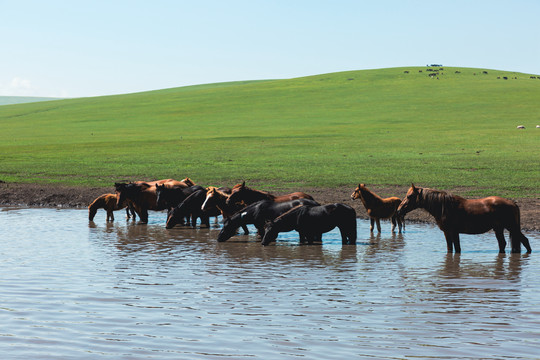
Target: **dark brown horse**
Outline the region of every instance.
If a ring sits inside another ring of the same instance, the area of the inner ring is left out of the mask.
[[[286,195],[276,196],[270,193],[263,191],[252,189],[246,186],[244,181],[242,184],[238,184],[234,186],[228,200],[227,199],[227,204],[232,204],[243,203],[244,205],[248,205],[256,202],[262,200],[269,200],[275,202],[285,202],[293,200],[301,199],[305,199],[314,200],[311,196],[305,193],[301,192],[296,192]]]
[[[520,227],[520,209],[514,201],[495,196],[478,199],[470,200],[441,191],[425,188],[415,187],[413,183],[399,207],[398,214],[403,215],[417,208],[422,208],[429,212],[435,219],[439,227],[444,233],[446,239],[448,252],[461,252],[459,234],[480,234],[493,229],[497,238],[500,253],[504,253],[506,242],[504,236],[504,229],[508,230],[510,234],[512,253],[520,253],[522,243],[530,254],[531,248],[528,240],[522,233]]]
[[[114,221],[114,216],[113,211],[120,210],[126,207],[126,215],[127,219],[131,218],[135,219],[135,213],[128,201],[125,202],[119,206],[117,204],[117,198],[116,194],[103,194],[95,199],[88,207],[89,213],[89,221],[93,221],[98,209],[102,209],[106,210],[107,216],[105,221]]]
[[[117,204],[122,204],[125,200],[130,200],[134,209],[139,216],[142,223],[148,223],[148,210],[163,210],[165,209],[157,206],[156,185],[177,186],[183,186],[187,187],[194,183],[188,178],[185,179],[181,181],[171,179],[167,179],[148,182],[140,181],[129,183],[115,183],[115,188],[117,196]]]
[[[366,210],[371,222],[370,231],[373,232],[374,228],[374,224],[375,222],[379,233],[381,232],[380,219],[391,219],[392,225],[391,231],[394,232],[396,224],[397,223],[400,234],[404,226],[404,222],[402,218],[397,215],[397,209],[401,202],[401,199],[397,197],[382,198],[370,190],[363,184],[359,184],[358,186],[351,195],[351,199],[354,200],[360,198]]]

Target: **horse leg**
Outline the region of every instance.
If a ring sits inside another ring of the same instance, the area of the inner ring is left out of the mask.
[[[376,222],[378,233],[381,233],[381,231],[380,218],[376,218],[376,220],[375,218]]]
[[[201,215],[201,227],[203,224],[206,225],[208,227],[210,227],[210,221],[208,216],[203,215],[202,217]]]
[[[447,231],[444,231],[444,235],[446,240],[447,246],[447,251],[448,253],[452,253],[453,251],[453,242],[454,242],[452,233]]]
[[[107,210],[107,221],[112,221],[110,222],[114,221],[114,215],[112,210]]]
[[[241,226],[244,232],[244,235],[248,235],[249,233],[247,226],[244,224],[241,225]]]
[[[141,224],[142,223],[147,224],[148,222],[148,210],[145,208],[141,208],[139,214]]]
[[[531,253],[532,251],[528,238],[520,231],[519,233],[520,237],[520,242],[524,245],[527,250],[527,253]]]
[[[457,231],[454,235],[453,244],[454,242],[454,252],[457,253],[461,253],[460,240],[459,234]]]
[[[502,228],[495,228],[494,231],[498,242],[499,248],[499,253],[505,253],[506,241],[504,235],[504,229]]]
[[[392,217],[393,226],[392,230],[394,233],[395,225],[397,222],[398,229],[398,233],[402,233],[402,225],[401,218],[395,213]]]
[[[370,217],[370,232],[373,232],[374,228],[374,224],[375,220],[374,218]]]
[[[530,253],[531,249],[529,241],[523,234],[520,230],[510,232],[510,236],[512,247],[512,253],[521,253],[521,244],[523,244],[527,250],[528,253]]]
[[[348,238],[346,233],[345,230],[340,227],[341,228],[339,228],[342,239],[342,245],[344,245],[348,244]]]

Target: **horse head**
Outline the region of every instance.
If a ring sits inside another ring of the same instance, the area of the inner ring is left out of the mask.
[[[351,199],[354,200],[361,198],[361,190],[364,186],[365,188],[365,184],[359,184],[352,194],[351,195]]]
[[[116,206],[118,207],[122,206],[121,205],[126,199],[127,198],[126,189],[128,185],[127,183],[115,183],[115,190],[117,197],[117,202]]]
[[[207,191],[205,200],[203,203],[201,207],[201,210],[205,211],[209,206],[209,200],[210,200],[215,196],[216,192],[216,188],[214,187],[209,187]]]
[[[233,187],[231,194],[227,200],[226,203],[227,205],[231,205],[236,203],[240,203],[247,187],[245,185],[245,180],[242,184],[238,184]]]
[[[265,229],[264,235],[261,242],[262,245],[267,245],[272,242],[275,241],[279,233],[279,232],[273,220],[270,220],[265,223],[264,229]]]
[[[187,177],[180,182],[182,182],[188,186],[186,187],[190,187],[196,185],[189,177]]]
[[[159,185],[161,184],[157,184],[155,185],[156,189],[156,206],[159,208],[163,207],[164,208],[166,206],[161,206],[164,201],[164,193],[166,189],[166,185],[165,184]]]
[[[238,229],[241,225],[241,215],[235,214],[233,217],[225,219],[223,226],[218,236],[217,240],[218,242],[222,242],[226,241],[236,234],[236,233]]]
[[[398,207],[397,212],[398,216],[402,217],[409,212],[419,207],[420,193],[420,189],[416,188],[414,184],[412,184],[408,191],[405,197],[402,201]]]
[[[176,225],[182,222],[182,215],[179,213],[181,212],[178,208],[174,208],[170,210],[169,210],[167,214],[166,229],[170,229],[174,227]]]

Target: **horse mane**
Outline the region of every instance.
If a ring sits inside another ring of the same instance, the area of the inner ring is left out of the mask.
[[[440,218],[449,211],[453,210],[457,207],[460,198],[456,196],[444,191],[431,189],[427,188],[419,188],[420,197],[419,198],[420,202],[418,203],[426,210],[436,218]]]
[[[253,189],[245,185],[245,183],[241,183],[243,184],[238,184],[233,187],[232,191],[234,192],[235,189],[238,189],[243,188],[243,189],[253,193],[256,193],[262,195],[266,197],[270,200],[275,200],[276,196],[268,192],[260,190]]]

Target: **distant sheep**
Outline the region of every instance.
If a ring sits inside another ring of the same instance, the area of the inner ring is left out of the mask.
[[[525,126],[524,125],[521,125],[517,126],[517,129],[525,129]]]

